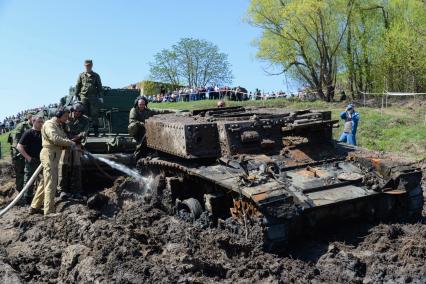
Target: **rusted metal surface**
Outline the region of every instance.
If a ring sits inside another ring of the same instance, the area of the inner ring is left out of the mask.
[[[234,108],[198,110],[186,115],[173,114],[159,115],[146,121],[148,147],[160,151],[153,157],[147,157],[139,161],[140,166],[159,169],[168,176],[178,176],[182,180],[184,191],[172,193],[182,200],[189,197],[197,198],[209,212],[221,212],[221,218],[227,214],[233,218],[262,217],[270,242],[287,240],[293,231],[335,218],[342,219],[375,214],[381,218],[403,210],[408,214],[421,211],[418,205],[420,201],[419,185],[422,173],[410,163],[397,157],[368,151],[337,143],[332,140],[332,127],[335,122],[331,118],[331,112],[305,110],[297,111],[269,108],[254,108],[232,107]],[[399,204],[405,204],[404,209],[398,209]]]
[[[233,205],[234,205],[230,210],[232,217],[241,219],[246,218],[250,218],[259,217],[262,215],[258,210],[258,209],[253,203],[245,201],[246,200],[240,199],[234,199],[233,201]]]
[[[328,119],[330,112],[314,112],[306,110],[305,112],[292,112],[275,109],[269,111],[265,109],[249,110],[242,108],[233,108],[229,109],[210,109],[203,111],[193,111],[191,115],[167,114],[152,117],[145,122],[146,134],[148,147],[167,153],[188,159],[206,158],[240,154],[262,153],[260,152],[272,153],[280,151],[285,137],[290,136],[295,132],[301,131],[309,134],[310,138],[328,143],[331,139],[331,135],[315,135],[321,133],[329,133],[333,122]]]
[[[148,147],[170,154],[189,159],[198,158],[202,158],[217,157],[219,153],[219,146],[217,129],[215,124],[206,122],[198,122],[184,116],[178,116],[171,114],[166,115],[155,116],[146,121],[145,127]]]

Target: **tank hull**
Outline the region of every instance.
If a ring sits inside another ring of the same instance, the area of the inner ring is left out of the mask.
[[[195,111],[185,117],[181,117],[177,114],[158,115],[146,121],[148,147],[155,151],[149,156],[139,160],[138,164],[142,171],[154,171],[166,181],[159,184],[159,192],[169,192],[167,202],[172,211],[182,207],[178,204],[197,204],[197,206],[187,206],[189,211],[201,208],[216,220],[235,219],[245,226],[249,223],[261,223],[265,230],[264,241],[269,246],[284,245],[290,240],[317,227],[329,224],[334,225],[352,218],[367,218],[381,221],[393,219],[415,220],[421,214],[423,203],[423,195],[420,185],[422,172],[410,162],[396,156],[380,154],[338,143],[332,140],[333,121],[330,112],[305,110],[289,111],[278,109],[255,109],[234,108],[202,110]],[[188,127],[209,130],[203,134],[185,131]]]

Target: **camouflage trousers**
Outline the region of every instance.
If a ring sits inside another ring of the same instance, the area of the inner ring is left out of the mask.
[[[15,173],[16,183],[16,189],[17,191],[21,191],[22,190],[24,185],[25,167],[25,160],[23,156],[19,155],[14,155],[12,159],[12,161]]]
[[[134,138],[137,142],[138,143],[140,143],[144,137],[145,133],[145,127],[143,123],[141,122],[133,122],[128,125],[128,132],[130,136]]]
[[[133,122],[129,124],[128,129],[129,135],[133,137],[136,140],[137,144],[134,154],[135,159],[137,160],[146,154],[147,149],[145,135],[146,131],[143,123],[141,122]]]
[[[40,155],[41,164],[43,165],[43,186],[38,187],[32,202],[31,205],[32,208],[37,209],[41,208],[44,203],[44,214],[55,213],[55,205],[54,200],[57,188],[58,182],[58,168],[61,155],[61,149],[46,148],[44,147],[41,152]]]
[[[91,118],[92,122],[92,127],[97,128],[99,124],[99,110],[100,106],[99,98],[96,96],[81,96],[81,103],[84,105],[86,114]]]
[[[25,161],[24,178],[24,185],[26,185],[28,181],[29,181],[36,170],[40,164],[40,161],[36,159],[32,159],[31,162]],[[33,184],[26,192],[24,195],[24,199],[28,201],[31,201],[33,197],[35,185]]]
[[[82,190],[82,185],[81,162],[81,152],[76,150],[66,149],[67,150],[62,150],[62,152],[59,164],[58,183],[58,191],[63,192],[69,192],[80,193]]]

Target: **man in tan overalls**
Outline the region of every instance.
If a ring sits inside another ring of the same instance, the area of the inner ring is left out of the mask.
[[[44,200],[44,215],[50,214],[55,212],[55,208],[54,199],[58,183],[58,168],[61,155],[63,149],[72,148],[74,149],[76,145],[73,141],[68,139],[63,129],[63,125],[68,120],[69,114],[69,110],[65,109],[59,109],[54,117],[46,122],[44,124],[41,131],[42,139],[42,149],[40,155],[40,160],[43,167],[43,180],[44,186],[38,188],[31,204],[31,210],[34,211],[39,210],[42,206]]]

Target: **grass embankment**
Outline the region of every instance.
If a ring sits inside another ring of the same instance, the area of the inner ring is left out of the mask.
[[[380,109],[359,107],[357,110],[361,116],[357,137],[358,145],[373,150],[395,152],[420,160],[426,158],[426,127],[425,123],[426,105],[419,105],[413,107],[397,106],[386,108],[382,114]],[[239,102],[227,101],[227,106],[238,106],[236,105],[251,106],[284,107],[291,109],[304,109],[308,108],[317,109],[332,110],[332,119],[339,119],[339,114],[343,110],[345,105],[340,103],[327,103],[320,101],[311,102],[291,101],[283,99],[274,99],[276,100],[258,101],[249,101]],[[150,104],[151,108],[172,109],[185,109],[190,110],[200,108],[212,108],[216,106],[217,101],[213,100],[170,103]],[[7,141],[8,134],[2,134],[0,137],[2,158],[9,157],[9,145]],[[343,127],[343,123],[340,123],[340,128],[334,130],[334,136],[336,140],[339,137]]]
[[[8,133],[5,134],[1,134],[0,137],[0,147],[1,145],[0,152],[0,159],[4,159],[9,157],[10,155],[10,146],[8,142],[7,143]]]
[[[358,129],[357,140],[359,146],[373,150],[393,152],[397,152],[403,155],[420,160],[426,158],[426,126],[425,122],[426,106],[420,104],[414,107],[398,106],[389,107],[381,113],[381,110],[376,108],[362,107],[357,108],[361,118]],[[283,99],[274,99],[276,100],[261,101],[227,102],[227,106],[234,106],[238,105],[251,106],[284,107],[291,109],[303,109],[307,108],[318,109],[331,110],[333,119],[340,119],[340,112],[344,110],[345,104],[339,103],[326,103],[321,101],[309,102],[291,101]],[[203,101],[151,104],[151,108],[174,109],[187,109],[206,108],[215,107],[217,101],[209,100]],[[338,140],[344,124],[340,123],[340,128],[334,130],[334,137]]]

